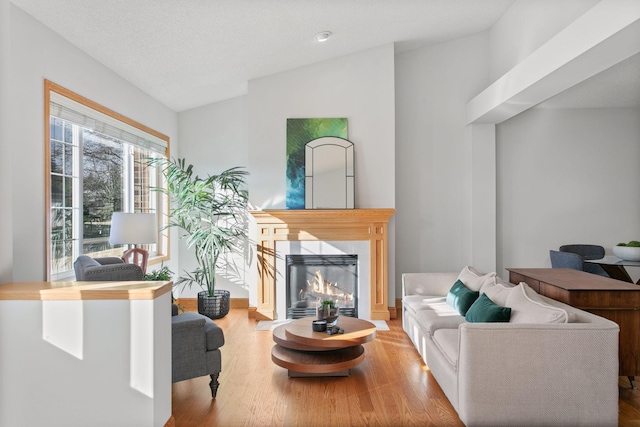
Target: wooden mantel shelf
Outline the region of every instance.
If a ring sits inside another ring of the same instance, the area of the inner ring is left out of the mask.
[[[371,320],[390,320],[388,301],[388,223],[395,210],[389,207],[381,209],[345,209],[327,210],[321,209],[299,210],[271,210],[250,212],[257,222],[258,282],[258,305],[256,309],[256,318],[271,320],[276,318],[275,294],[276,280],[276,241],[302,241],[306,240],[329,241],[347,241],[351,240],[370,241],[370,284]]]

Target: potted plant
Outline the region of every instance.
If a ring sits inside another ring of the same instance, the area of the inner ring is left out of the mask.
[[[154,270],[151,272],[144,275],[143,279],[146,281],[171,281],[173,272],[166,266],[162,265],[159,270]]]
[[[167,189],[157,188],[156,190],[167,194],[171,202],[171,208],[167,227],[177,227],[181,230],[180,238],[185,239],[187,248],[193,248],[198,267],[178,278],[175,285],[190,286],[196,284],[203,289],[198,295],[198,312],[213,319],[224,317],[229,311],[229,291],[216,289],[216,267],[222,260],[221,256],[227,253],[240,251],[241,244],[247,237],[246,219],[248,196],[245,186],[245,178],[249,173],[240,167],[230,168],[217,175],[208,175],[205,179],[193,174],[193,165],[186,165],[185,159],[154,158],[149,160],[148,164],[158,167],[166,179]]]
[[[627,243],[619,243],[612,248],[613,252],[617,257],[627,261],[640,261],[640,241],[633,240]]]
[[[317,307],[317,320],[326,320],[328,328],[336,325],[339,315],[339,307],[337,301],[331,300],[323,300]]]

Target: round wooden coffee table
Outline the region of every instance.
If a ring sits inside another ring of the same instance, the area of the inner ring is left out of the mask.
[[[276,344],[272,349],[271,354],[272,361],[277,365],[287,369],[290,377],[313,376],[349,376],[349,369],[364,361],[364,349],[363,344],[374,339],[376,335],[376,328],[374,324],[365,320],[344,316],[339,318],[337,326],[345,330],[343,334],[329,335],[325,332],[316,332],[312,330],[313,317],[299,319],[275,328],[273,332],[273,339]]]

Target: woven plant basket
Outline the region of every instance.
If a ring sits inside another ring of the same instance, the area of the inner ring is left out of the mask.
[[[222,318],[228,314],[230,306],[230,292],[226,290],[214,290],[214,296],[209,296],[207,291],[198,292],[198,311],[199,313],[212,319],[218,319]]]

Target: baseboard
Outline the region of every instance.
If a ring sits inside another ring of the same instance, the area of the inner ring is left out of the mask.
[[[396,307],[389,307],[390,319],[396,319],[397,317],[397,311]]]
[[[395,303],[396,307],[395,308],[397,313],[402,313],[402,300],[401,298],[397,298]]]
[[[197,311],[197,298],[180,298],[174,302],[186,311]],[[248,298],[230,298],[230,309],[249,309],[249,302]]]

